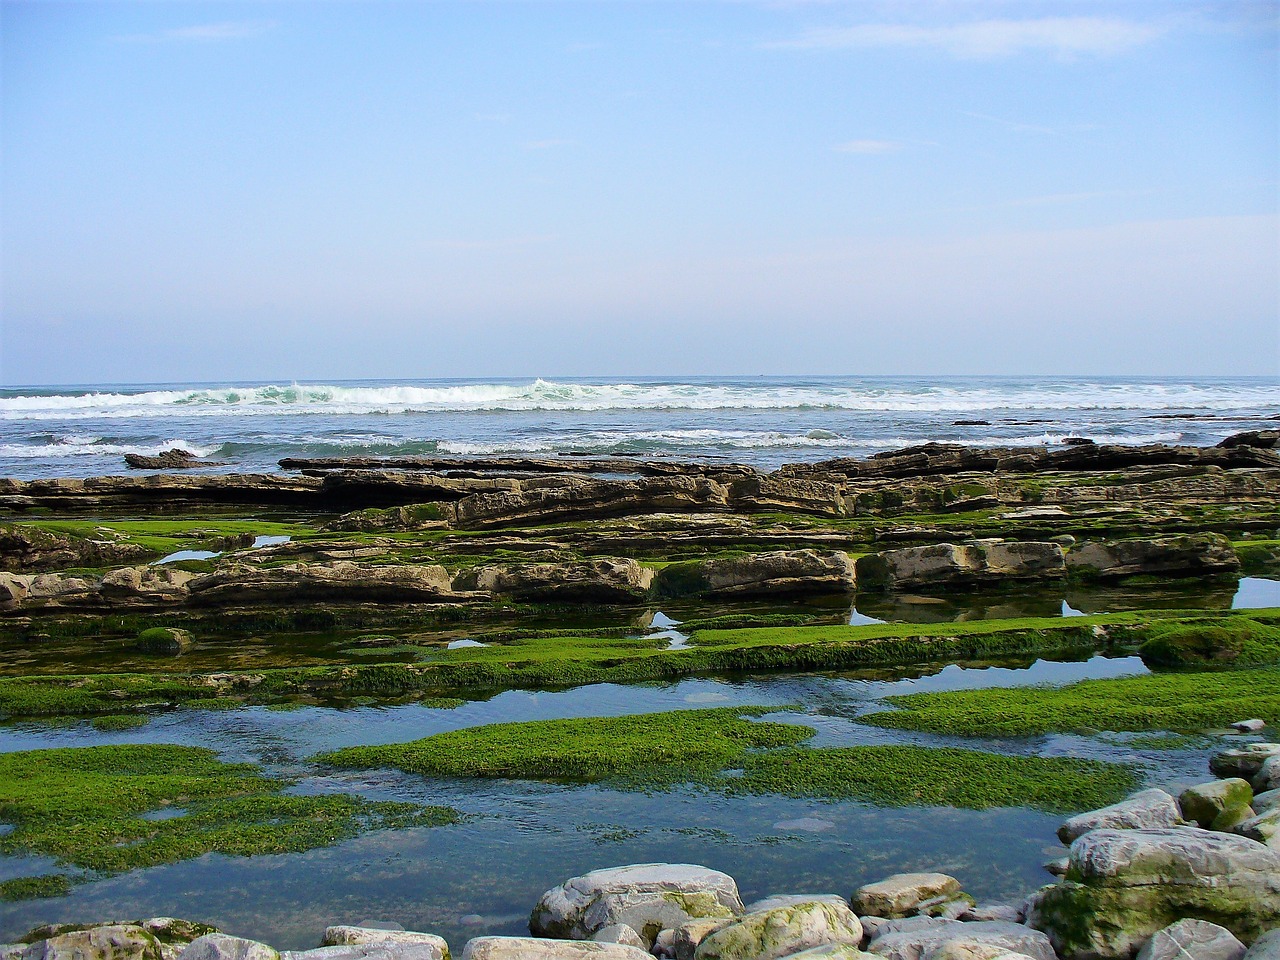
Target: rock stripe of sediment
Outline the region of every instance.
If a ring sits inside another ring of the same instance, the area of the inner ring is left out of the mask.
[[[643,603],[656,598],[691,596],[726,598],[886,591],[933,586],[995,585],[1000,583],[1124,577],[1136,574],[1208,576],[1237,573],[1241,565],[1229,541],[1215,533],[1090,544],[1066,554],[1059,543],[984,541],[895,549],[853,558],[841,550],[770,551],[731,558],[714,558],[671,563],[656,571],[631,559],[605,557],[579,561],[480,565],[450,575],[441,564],[358,564],[351,561],[267,566],[235,560],[208,574],[195,574],[171,567],[124,567],[98,577],[0,572],[0,611],[41,609],[109,609],[125,607],[285,605],[321,600],[330,603],[404,603],[470,602],[499,596],[529,602]]]

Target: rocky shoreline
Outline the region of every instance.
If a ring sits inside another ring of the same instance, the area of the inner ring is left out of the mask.
[[[642,960],[810,960],[1128,960],[1273,960],[1280,955],[1280,744],[1257,742],[1217,752],[1209,766],[1221,778],[1190,787],[1177,798],[1159,789],[1142,791],[1112,806],[1071,817],[1058,832],[1070,849],[1056,871],[1063,877],[1017,903],[977,903],[954,877],[940,873],[897,874],[859,887],[847,899],[838,894],[778,894],[744,905],[732,876],[703,866],[688,864],[637,864],[596,870],[546,891],[530,913],[530,937],[482,936],[469,940],[458,955],[464,960]],[[0,960],[448,960],[452,955],[444,938],[382,922],[330,926],[318,949],[280,952],[263,943],[223,934],[205,923],[157,917],[146,921],[51,925],[37,928],[16,943],[0,946]]]
[[[876,664],[940,663],[1042,653],[1138,652],[1149,666],[1214,670],[1232,666],[1263,726],[1280,718],[1264,687],[1280,658],[1278,614],[1132,607],[1074,619],[1014,616],[991,622],[851,626],[844,611],[852,601],[936,603],[968,592],[1122,585],[1137,592],[1168,582],[1234,584],[1240,574],[1280,572],[1280,457],[1275,430],[1232,437],[1217,447],[1114,447],[1084,443],[1057,450],[984,450],[932,444],[867,459],[790,465],[768,474],[738,465],[565,458],[284,461],[285,474],[132,476],[0,483],[0,632],[25,656],[43,645],[117,657],[76,674],[53,662],[0,679],[0,711],[7,719],[91,717],[114,730],[161,712],[409,698],[443,709],[499,691],[786,669],[804,673]],[[592,957],[739,960],[821,957],[956,960],[1276,960],[1280,919],[1280,745],[1254,744],[1215,754],[1211,781],[1174,794],[1153,788],[1063,822],[1059,880],[1016,903],[978,904],[946,873],[899,874],[843,894],[780,894],[746,906],[731,876],[693,864],[641,864],[597,870],[548,891],[533,912],[529,937],[474,937],[457,955],[474,960]],[[441,937],[373,924],[331,927],[318,950],[284,952],[186,921],[158,920],[38,929],[0,951],[0,960],[430,960],[451,956]],[[688,632],[664,639],[645,612],[676,603],[691,611]],[[777,765],[844,762],[836,750],[809,747],[772,755]],[[269,647],[293,630],[300,639],[262,669],[241,647]],[[909,729],[913,707],[895,704],[896,713],[859,716],[859,722]],[[1056,812],[1107,803],[1143,783],[1138,779]],[[1172,730],[1164,712],[1107,730]],[[1199,730],[1242,702],[1223,691]],[[339,635],[329,660],[314,655],[320,630]],[[952,734],[964,725],[944,707],[929,722]],[[609,611],[579,628],[556,619]],[[1019,717],[1003,729],[1016,737],[1035,726]],[[42,887],[33,877],[28,898],[60,895]],[[1076,731],[1079,720],[1043,729]]]

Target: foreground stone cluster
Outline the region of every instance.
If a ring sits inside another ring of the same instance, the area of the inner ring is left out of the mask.
[[[638,864],[597,870],[546,891],[532,911],[529,937],[481,936],[465,943],[460,960],[904,960],[1170,960],[1280,960],[1280,854],[1260,842],[1192,827],[1154,829],[1092,829],[1073,842],[1074,887],[1104,892],[1097,904],[1052,907],[1059,885],[1047,887],[1022,904],[976,903],[955,878],[939,873],[898,874],[856,889],[848,899],[836,894],[777,895],[744,905],[732,876],[693,864]],[[0,946],[0,960],[451,960],[450,947],[441,937],[386,924],[328,927],[318,949],[280,952],[265,944],[223,934],[206,925],[167,918],[89,926],[52,925],[34,930],[20,943]],[[1155,810],[1158,806],[1146,797],[1135,808]],[[1209,897],[1183,896],[1189,890],[1211,891]],[[1133,890],[1141,890],[1141,901],[1124,900]],[[1122,815],[1100,811],[1099,822]]]

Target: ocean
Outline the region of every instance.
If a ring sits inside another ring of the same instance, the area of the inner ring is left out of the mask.
[[[1083,436],[1101,443],[1210,445],[1237,431],[1280,426],[1280,378],[966,377],[657,377],[611,378],[362,381],[17,387],[0,389],[0,476],[22,478],[128,473],[124,453],[154,454],[177,446],[222,465],[203,469],[219,472],[273,472],[283,457],[382,456],[590,455],[737,461],[768,469],[787,462],[865,455],[936,440],[975,446],[1060,444],[1066,437]]]

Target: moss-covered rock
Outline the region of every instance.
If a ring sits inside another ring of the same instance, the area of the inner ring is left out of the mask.
[[[1255,815],[1251,805],[1253,792],[1248,782],[1238,778],[1230,778],[1197,785],[1187,789],[1179,796],[1179,803],[1184,817],[1206,829],[1224,831]]]
[[[1193,828],[1141,830],[1100,830],[1085,834],[1073,843],[1066,881],[1042,889],[1030,899],[1027,924],[1048,934],[1063,960],[1112,960],[1130,956],[1159,930],[1182,918],[1202,919],[1223,926],[1247,944],[1280,921],[1280,853],[1245,837]]]
[[[1242,618],[1235,621],[1213,624],[1189,624],[1154,628],[1138,650],[1147,666],[1174,667],[1193,667],[1239,665],[1259,666],[1280,663],[1280,626]]]
[[[857,948],[861,942],[862,930],[859,920],[846,905],[829,902],[812,902],[748,915],[702,939],[694,954],[695,960],[775,960],[810,948],[831,944],[837,944]]]
[[[140,631],[136,644],[138,650],[146,653],[175,655],[187,651],[194,643],[192,634],[187,630],[170,627],[155,627]]]

